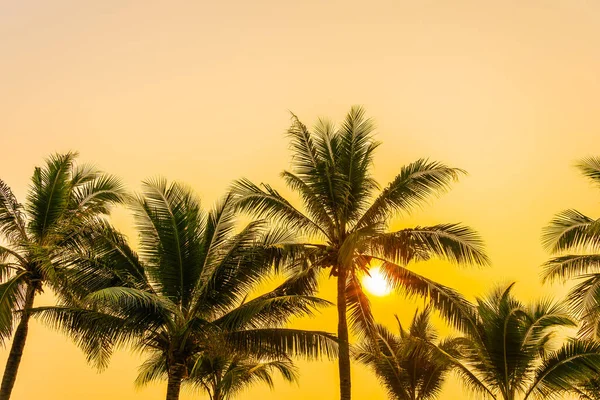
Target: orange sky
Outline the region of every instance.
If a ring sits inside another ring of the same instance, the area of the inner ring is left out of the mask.
[[[420,272],[453,286],[472,298],[497,282],[520,281],[515,292],[524,299],[565,292],[560,286],[540,287],[537,268],[547,257],[540,245],[540,228],[560,209],[572,207],[597,216],[599,195],[571,166],[575,160],[587,155],[600,155],[600,3],[582,0],[476,1],[315,1],[260,0],[248,1],[22,1],[0,0],[0,175],[23,200],[32,168],[53,151],[79,150],[83,161],[91,161],[123,178],[134,190],[142,179],[159,174],[191,184],[208,206],[223,193],[231,180],[243,176],[284,188],[277,174],[290,164],[284,132],[289,124],[288,108],[310,125],[319,115],[339,120],[352,104],[362,104],[378,124],[378,137],[383,143],[376,157],[376,178],[386,184],[405,163],[428,156],[468,170],[470,174],[451,192],[408,219],[395,221],[394,226],[461,221],[478,229],[485,237],[494,267],[474,272],[434,262],[417,267]],[[135,390],[133,385],[138,359],[123,352],[116,355],[109,369],[100,375],[87,366],[80,351],[65,338],[34,322],[13,399],[161,400],[164,385]],[[240,398],[334,399],[338,390],[334,363],[302,363],[301,387],[278,384],[276,393],[259,386]],[[396,312],[406,321],[415,309],[413,304],[391,296],[373,299],[376,316],[390,325]],[[386,397],[369,371],[354,368],[354,398],[382,400]],[[327,310],[321,317],[295,325],[335,331],[334,310]],[[441,400],[465,398],[459,384],[453,380],[447,384]],[[120,211],[114,219],[121,228],[129,230],[127,216]],[[331,283],[324,285],[323,295],[330,298],[333,290]],[[4,365],[7,350],[0,350],[0,362]]]

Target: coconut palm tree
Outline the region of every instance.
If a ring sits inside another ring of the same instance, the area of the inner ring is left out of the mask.
[[[335,338],[327,333],[288,329],[283,326],[290,316],[309,315],[317,308],[329,302],[293,291],[294,281],[286,281],[276,288],[251,300],[246,300],[264,279],[271,268],[270,244],[286,237],[284,231],[266,231],[262,222],[252,222],[235,234],[235,213],[231,206],[231,197],[227,197],[208,213],[203,211],[193,193],[186,186],[158,179],[144,182],[142,195],[133,202],[134,214],[140,238],[138,254],[129,247],[125,239],[112,228],[106,227],[103,239],[95,238],[96,247],[91,255],[98,269],[111,270],[121,286],[104,287],[88,295],[78,304],[66,304],[60,307],[40,308],[36,310],[46,322],[67,332],[83,348],[89,360],[104,368],[114,347],[130,345],[148,355],[140,371],[138,384],[165,377],[167,381],[166,400],[178,400],[182,383],[189,381],[196,361],[202,360],[202,355],[218,344],[260,359],[299,355],[310,357],[335,354]]]
[[[407,331],[398,320],[399,334],[395,335],[382,325],[377,325],[377,337],[373,340],[368,338],[356,347],[354,356],[356,360],[370,367],[375,373],[386,388],[391,399],[400,400],[423,400],[434,399],[439,396],[443,382],[448,374],[455,366],[455,361],[460,355],[458,348],[462,339],[458,338],[454,339],[437,340],[438,335],[430,320],[430,307],[421,312],[417,311]]]
[[[589,217],[574,209],[570,209],[558,213],[543,232],[543,245],[555,256],[543,265],[543,281],[565,280],[574,278],[581,281],[569,291],[568,299],[577,316],[584,320],[581,331],[584,336],[600,339],[600,293],[597,289],[600,284],[600,220]],[[600,157],[589,157],[578,162],[576,166],[593,184],[600,185]]]
[[[580,393],[579,387],[597,375],[600,370],[600,345],[592,341],[569,339],[561,345],[560,339],[552,340],[561,329],[578,325],[568,314],[564,306],[547,301],[542,301],[526,306],[511,294],[513,283],[504,289],[496,289],[488,296],[478,300],[475,314],[469,320],[466,338],[459,346],[462,358],[460,373],[469,370],[471,374],[463,373],[463,380],[472,388],[496,398],[507,400],[537,398],[556,398],[571,393]]]
[[[6,183],[0,180],[0,278],[0,341],[4,343],[13,336],[0,391],[0,400],[8,400],[14,386],[27,337],[29,322],[36,295],[48,287],[60,296],[70,296],[70,287],[65,284],[65,279],[76,266],[67,262],[67,255],[80,243],[84,243],[83,237],[89,237],[89,228],[101,217],[107,215],[110,206],[123,200],[124,195],[122,186],[116,178],[102,173],[91,166],[75,166],[76,153],[54,155],[48,158],[45,166],[35,169],[25,204],[20,204]]]
[[[327,269],[337,280],[337,294],[340,396],[342,400],[350,400],[351,394],[348,319],[359,336],[374,335],[375,327],[368,299],[361,288],[360,275],[367,272],[372,263],[381,264],[381,269],[391,283],[408,294],[429,297],[432,304],[447,318],[458,323],[463,320],[457,317],[463,307],[468,307],[460,294],[407,268],[408,263],[437,257],[457,263],[482,265],[488,263],[480,237],[473,230],[458,224],[444,224],[411,228],[394,231],[387,230],[391,218],[399,213],[405,214],[422,205],[430,198],[447,190],[463,171],[443,164],[422,159],[401,168],[399,175],[382,191],[372,176],[373,153],[380,144],[373,139],[374,126],[370,119],[365,119],[363,108],[353,107],[342,124],[337,128],[327,121],[320,120],[311,133],[294,115],[288,134],[291,140],[292,158],[292,171],[283,171],[282,176],[289,188],[299,194],[305,211],[301,211],[269,185],[258,186],[246,179],[239,180],[233,186],[238,208],[297,231],[298,239],[280,246],[282,263],[302,274],[304,284],[316,286],[320,270]]]
[[[259,359],[250,355],[237,352],[224,351],[221,347],[217,352],[205,351],[198,359],[194,360],[190,380],[209,395],[210,400],[231,400],[243,390],[256,383],[263,383],[273,388],[273,374],[279,372],[283,379],[289,382],[296,382],[298,377],[296,369],[290,359],[286,357],[271,360]]]

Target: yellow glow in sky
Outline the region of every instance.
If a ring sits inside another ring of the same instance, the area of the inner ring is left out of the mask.
[[[34,167],[53,151],[79,150],[81,161],[91,162],[121,177],[132,190],[138,189],[141,180],[158,175],[185,182],[196,190],[207,208],[222,195],[232,180],[244,176],[256,182],[267,182],[297,203],[278,175],[291,162],[285,135],[291,110],[310,126],[320,115],[339,121],[353,104],[361,104],[377,123],[377,139],[383,143],[375,155],[374,177],[385,186],[404,165],[424,156],[470,172],[451,191],[414,214],[393,219],[390,228],[460,222],[477,229],[484,237],[493,266],[486,269],[459,268],[435,260],[412,266],[416,271],[454,288],[472,300],[495,284],[516,281],[515,295],[525,300],[545,295],[561,296],[566,290],[561,285],[541,286],[538,268],[548,257],[540,245],[541,228],[560,210],[573,207],[591,216],[600,217],[600,193],[571,167],[576,159],[600,153],[600,2],[584,0],[370,0],[266,0],[182,1],[114,0],[92,1],[64,0],[0,0],[0,176],[23,200]],[[141,357],[119,350],[106,371],[99,373],[86,364],[84,355],[64,336],[37,322],[33,323],[14,392],[14,399],[158,400],[164,398],[165,384],[136,389],[133,384]],[[243,394],[242,399],[335,400],[338,391],[335,361],[319,363],[300,362],[301,378],[299,386],[276,382],[276,392],[260,385]],[[371,298],[376,320],[396,329],[395,314],[406,324],[423,303],[393,295]],[[386,396],[373,374],[357,365],[353,369],[354,399],[384,400]],[[332,306],[315,318],[295,321],[294,326],[335,332],[337,314]],[[440,400],[468,399],[458,380],[449,379]],[[135,240],[129,215],[119,209],[113,220]],[[331,280],[323,280],[321,296],[334,301],[335,286]],[[181,400],[204,398],[189,390]],[[0,363],[3,367],[8,350],[0,348]],[[51,303],[48,293],[37,304]],[[442,335],[449,330],[438,324]]]
[[[364,276],[362,280],[362,283],[365,289],[370,293],[376,296],[385,296],[391,293],[392,289],[390,285],[387,282],[379,267],[375,267],[369,270],[369,274]]]

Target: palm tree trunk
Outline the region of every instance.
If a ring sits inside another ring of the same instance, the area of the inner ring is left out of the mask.
[[[348,329],[346,313],[346,287],[347,273],[346,269],[338,266],[337,289],[338,330],[339,348],[339,357],[338,361],[339,369],[340,391],[340,400],[351,400],[351,371],[348,333]]]
[[[184,369],[183,365],[174,365],[169,369],[168,378],[168,383],[167,387],[166,400],[179,400],[181,385],[183,378],[184,373]]]
[[[27,287],[24,307],[21,316],[20,321],[15,331],[11,348],[7,361],[0,389],[0,400],[9,400],[16,380],[18,371],[26,341],[28,332],[28,324],[31,316],[30,311],[33,307],[35,292],[35,286],[30,284]]]

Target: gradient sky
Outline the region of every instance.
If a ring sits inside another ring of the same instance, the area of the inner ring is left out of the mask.
[[[572,168],[574,161],[588,155],[600,155],[600,2],[575,0],[481,1],[356,1],[277,0],[231,1],[21,1],[0,0],[0,175],[23,200],[32,170],[52,151],[79,150],[82,159],[120,176],[134,190],[142,179],[160,174],[193,185],[206,206],[212,204],[235,178],[243,176],[284,189],[278,173],[290,164],[284,132],[289,124],[289,109],[309,125],[320,115],[339,121],[352,104],[362,104],[376,121],[382,145],[376,156],[375,177],[385,185],[404,164],[424,156],[466,169],[471,173],[448,194],[407,219],[394,221],[393,227],[460,221],[482,232],[494,266],[484,270],[459,269],[440,262],[418,265],[418,271],[454,287],[472,299],[496,283],[518,281],[515,291],[524,300],[566,292],[562,286],[540,286],[539,266],[547,257],[540,245],[540,231],[556,211],[571,207],[597,216],[600,194]],[[157,400],[163,398],[165,384],[136,390],[133,385],[139,358],[120,351],[108,369],[100,375],[86,364],[83,355],[68,339],[33,322],[13,399]],[[334,399],[337,394],[337,374],[334,363],[302,363],[300,387],[278,383],[276,392],[260,386],[244,394],[240,399]],[[396,296],[373,298],[375,317],[392,326],[394,312],[407,322],[416,306]],[[368,370],[354,367],[354,398],[383,400],[386,396]],[[335,331],[335,314],[332,308],[313,320],[297,321],[294,325]],[[442,400],[467,397],[454,379],[446,385]],[[133,234],[128,216],[122,210],[115,214],[116,225]],[[322,296],[332,298],[333,286],[325,282]],[[4,365],[8,350],[0,348],[0,362]],[[186,391],[182,399],[198,398]]]

